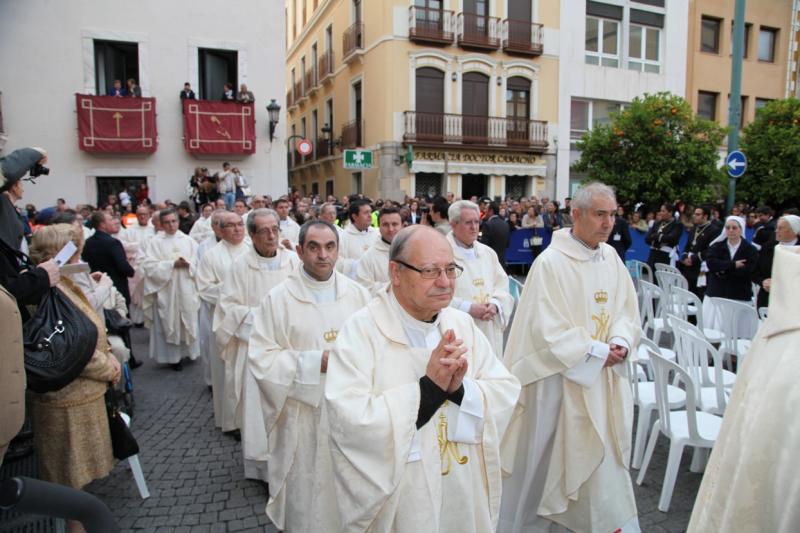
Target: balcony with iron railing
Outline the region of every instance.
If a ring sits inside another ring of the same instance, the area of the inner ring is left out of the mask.
[[[318,70],[319,82],[324,83],[331,81],[334,68],[334,55],[332,50],[329,50],[319,57]]]
[[[313,65],[305,74],[304,81],[304,91],[306,96],[310,96],[316,91],[318,83],[317,80],[317,76]]]
[[[363,53],[364,43],[364,22],[356,22],[347,29],[343,35],[343,61],[348,63]]]
[[[452,11],[430,8],[411,6],[409,9],[409,39],[415,42],[427,44],[435,44],[444,45],[453,43],[455,35],[454,31],[455,21],[454,15]]]
[[[316,152],[316,159],[321,159],[332,155],[332,141],[328,139],[322,138],[317,139],[317,144],[315,148]]]
[[[404,142],[435,146],[456,145],[466,145],[492,147],[501,147],[533,152],[542,152],[548,147],[548,124],[544,121],[510,117],[499,117],[404,111],[404,129],[403,138]]]
[[[286,96],[286,101],[287,109],[292,108],[295,104],[292,87],[287,91]]]
[[[463,48],[485,50],[495,50],[499,49],[501,41],[500,28],[500,22],[498,18],[479,15],[471,13],[459,13],[457,19],[457,37],[459,45]]]
[[[364,121],[354,120],[345,124],[342,128],[341,140],[343,148],[351,149],[363,146],[363,141]]]
[[[502,28],[503,48],[506,53],[533,56],[540,56],[543,52],[543,28],[542,24],[519,20],[509,20],[502,20]]]
[[[294,103],[300,105],[304,104],[306,95],[304,91],[303,82],[304,75],[301,74],[300,78],[294,85]]]

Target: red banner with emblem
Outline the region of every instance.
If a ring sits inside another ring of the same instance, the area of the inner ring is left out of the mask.
[[[254,104],[242,104],[235,102],[184,100],[184,142],[186,151],[190,153],[205,154],[254,154],[256,141]]]
[[[157,150],[156,98],[97,96],[76,94],[76,106],[78,121],[78,131],[79,149],[87,152],[100,153],[153,153]]]

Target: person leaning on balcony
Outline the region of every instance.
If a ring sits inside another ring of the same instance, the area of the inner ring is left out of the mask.
[[[226,82],[223,87],[223,93],[221,97],[221,101],[236,101],[236,95],[233,86],[230,82]]]
[[[113,82],[113,86],[108,90],[107,95],[117,97],[124,97],[128,95],[127,89],[123,88],[121,80],[115,79]]]
[[[127,96],[134,97],[142,97],[141,88],[137,84],[135,78],[129,78],[127,81]]]
[[[255,99],[252,91],[249,91],[247,85],[243,83],[240,87],[240,90],[236,98],[237,101],[243,104],[254,103]]]
[[[195,100],[196,98],[194,91],[193,91],[189,82],[185,82],[183,90],[180,93],[180,99],[182,100],[186,99]]]

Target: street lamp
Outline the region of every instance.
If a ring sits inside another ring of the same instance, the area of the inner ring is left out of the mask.
[[[266,107],[268,113],[269,119],[269,127],[270,143],[274,138],[274,133],[279,120],[279,115],[281,108],[275,99],[271,99],[270,103]]]
[[[331,126],[327,123],[325,123],[321,130],[327,145],[327,151],[326,155],[333,155],[333,148],[331,140],[332,130]]]

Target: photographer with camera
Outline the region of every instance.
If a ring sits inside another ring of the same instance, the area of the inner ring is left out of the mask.
[[[58,265],[52,259],[37,266],[30,265],[22,251],[24,227],[14,203],[22,199],[23,190],[22,177],[30,173],[29,181],[36,177],[49,174],[49,169],[43,166],[47,159],[46,150],[39,148],[22,148],[11,153],[0,161],[0,218],[0,284],[14,296],[20,309],[23,321],[27,320],[28,314],[25,305],[37,305],[49,288],[57,283],[60,277]]]

